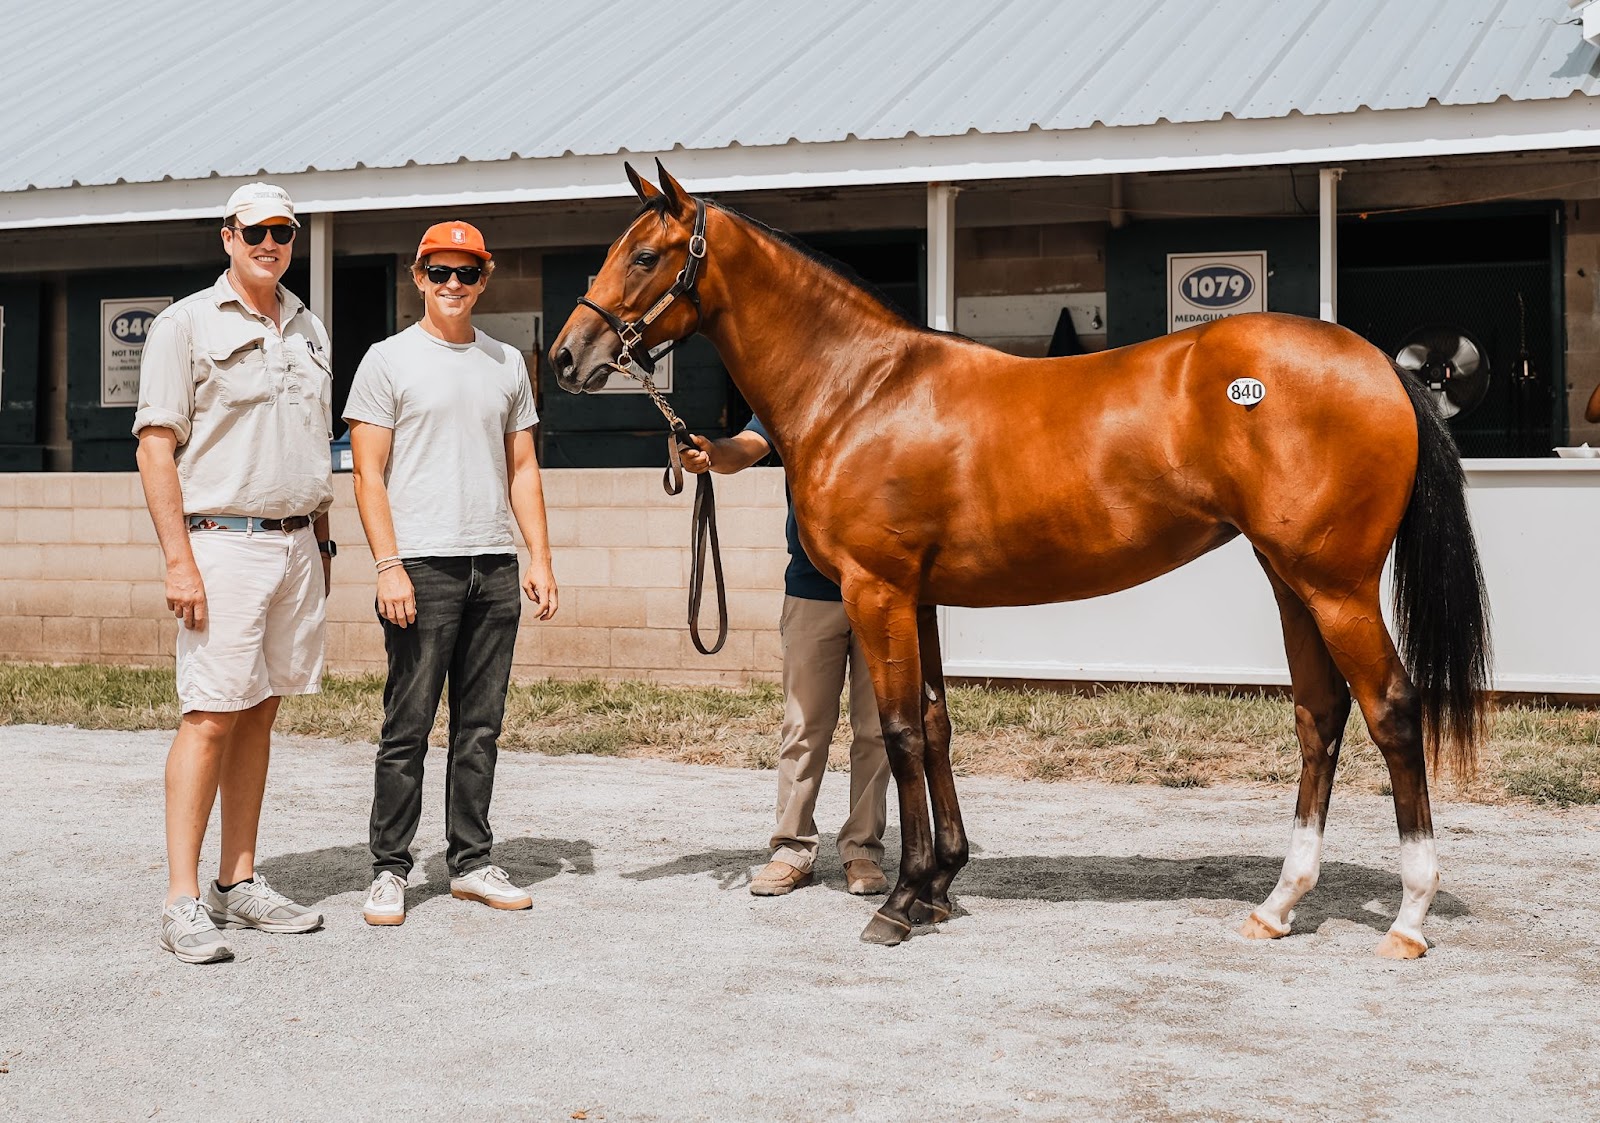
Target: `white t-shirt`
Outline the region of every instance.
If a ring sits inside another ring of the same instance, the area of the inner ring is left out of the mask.
[[[345,420],[366,422],[393,430],[393,444],[385,475],[399,554],[403,558],[515,553],[507,493],[506,436],[538,423],[527,367],[520,352],[478,330],[471,344],[452,344],[429,334],[418,323],[371,347],[357,370],[344,413]]]

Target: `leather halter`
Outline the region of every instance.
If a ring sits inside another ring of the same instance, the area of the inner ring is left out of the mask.
[[[619,338],[623,346],[613,365],[626,374],[629,366],[636,364],[647,374],[653,374],[658,360],[680,346],[699,331],[700,305],[696,286],[700,265],[706,255],[706,206],[702,199],[695,198],[696,212],[685,263],[673,283],[642,317],[630,324],[622,320],[619,316],[584,296],[578,302],[596,312]],[[643,345],[643,337],[651,325],[680,296],[686,296],[696,309],[696,327],[680,339],[653,353]]]
[[[578,302],[599,314],[623,344],[621,351],[610,365],[613,370],[639,381],[668,422],[671,431],[667,439],[668,465],[663,476],[663,489],[670,495],[680,494],[683,486],[680,448],[694,448],[688,429],[650,379],[657,361],[684,343],[699,331],[700,306],[696,285],[700,264],[706,256],[706,206],[702,199],[694,199],[696,211],[685,264],[670,287],[641,318],[630,324],[583,295]],[[693,645],[704,655],[716,654],[725,642],[729,627],[725,582],[721,560],[712,482],[708,471],[697,476],[691,528],[692,553],[688,603],[688,623]],[[692,331],[652,354],[642,341],[649,326],[680,296],[686,296],[696,308],[696,326]],[[699,619],[704,587],[708,545],[712,564],[718,612],[718,633],[709,648],[699,633]],[[635,364],[643,373],[629,369]]]

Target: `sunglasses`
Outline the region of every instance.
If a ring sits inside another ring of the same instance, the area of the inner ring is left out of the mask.
[[[243,226],[231,225],[227,227],[243,238],[247,245],[254,246],[262,244],[269,234],[274,242],[279,245],[286,245],[293,241],[297,231],[294,226],[287,224],[276,224],[274,225],[257,225]]]
[[[452,273],[467,287],[477,285],[485,270],[480,266],[451,267],[439,265],[429,265],[425,267],[426,276],[431,283],[441,285],[448,283]]]

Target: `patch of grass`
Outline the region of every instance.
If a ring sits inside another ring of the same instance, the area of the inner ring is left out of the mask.
[[[949,705],[956,732],[951,756],[956,771],[1053,782],[1087,780],[1186,787],[1231,783],[1294,785],[1302,758],[1288,700],[1249,692],[1204,692],[1155,687],[1126,687],[1079,694],[963,685],[950,690]],[[783,699],[778,687],[767,682],[740,689],[680,688],[647,683],[586,681],[513,683],[508,695],[502,747],[556,754],[583,753],[769,769],[775,762]],[[1469,786],[1434,777],[1435,788],[1456,797],[1485,801],[1512,799],[1559,806],[1600,803],[1600,710],[1508,704],[1492,716],[1478,777]],[[172,729],[179,720],[171,672],[100,666],[44,666],[0,663],[0,723],[71,724],[100,729]],[[284,700],[278,726],[281,731],[352,741],[376,741],[381,727],[383,678],[368,676],[328,676],[321,694]],[[1347,726],[1336,782],[1342,788],[1389,794],[1388,771],[1356,712]],[[840,719],[828,767],[847,769],[850,733],[847,718]],[[448,717],[442,706],[434,743],[447,737]]]

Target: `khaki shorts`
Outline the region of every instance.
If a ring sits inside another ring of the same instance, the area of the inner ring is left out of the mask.
[[[308,526],[295,531],[192,530],[191,544],[207,597],[207,626],[198,630],[179,626],[176,650],[177,689],[183,712],[231,712],[251,708],[271,696],[318,693],[324,658],[325,589],[322,565],[313,532]]]

